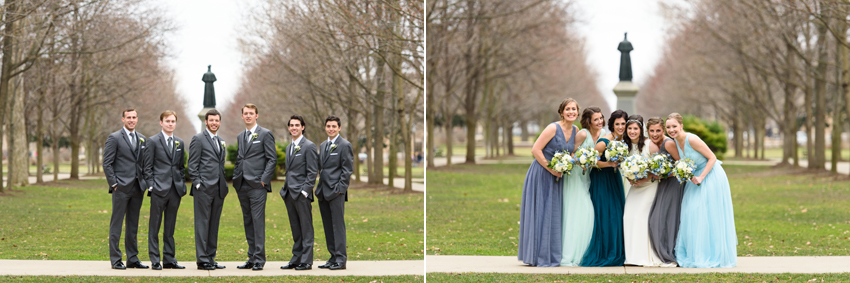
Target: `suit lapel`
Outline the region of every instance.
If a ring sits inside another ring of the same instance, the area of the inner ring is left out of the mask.
[[[131,155],[136,159],[137,159],[137,157],[134,150],[133,149],[132,145],[130,143],[128,135],[124,129],[122,127],[122,131],[121,129],[120,133],[122,135],[123,139],[127,145],[130,151],[131,151]]]
[[[217,158],[221,159],[220,158],[218,150],[217,152],[215,146],[218,141],[213,139],[207,131],[205,128],[204,133],[205,137],[206,135],[206,139],[211,146],[213,147],[212,149]]]
[[[321,146],[323,147],[322,149],[324,152],[324,156],[322,156],[322,163],[324,164],[327,160],[330,154],[330,149],[328,149],[328,147],[331,143],[331,141],[327,141]]]
[[[294,142],[289,144],[286,149],[286,158],[285,165],[286,169],[289,169],[291,163],[294,158],[294,154],[289,154],[292,153],[292,149],[294,146]]]
[[[166,152],[168,158],[173,162],[172,157],[173,156],[171,151],[166,140],[168,138],[165,136],[161,133],[160,133],[156,135],[158,135],[162,137],[160,140],[162,145],[163,150]],[[173,137],[172,139],[172,143],[174,141]]]
[[[243,154],[247,155],[247,154],[251,147],[255,139],[252,139],[249,137],[246,138],[250,140],[247,143],[247,145]],[[257,138],[259,138],[259,133],[260,135],[262,127],[257,126],[257,128],[256,132],[253,133],[256,134],[257,134]]]

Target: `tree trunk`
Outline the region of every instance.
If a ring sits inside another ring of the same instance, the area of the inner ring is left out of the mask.
[[[793,165],[797,168],[799,165],[798,153],[796,141],[796,124],[795,115],[796,111],[794,103],[796,88],[791,82],[792,78],[792,73],[796,67],[794,63],[795,55],[790,51],[793,47],[788,44],[786,52],[786,63],[784,89],[785,95],[783,111],[784,117],[783,125],[784,139],[784,151],[782,163],[784,164],[788,164],[788,159],[793,157]]]
[[[44,140],[43,109],[44,93],[41,93],[38,101],[37,110],[37,115],[36,138],[37,162],[36,171],[37,183],[43,183],[43,164],[44,166],[43,157],[44,152],[43,147]]]
[[[815,107],[814,112],[815,119],[814,134],[814,158],[812,158],[814,164],[810,164],[809,168],[820,169],[825,169],[825,141],[826,113],[826,83],[827,69],[829,61],[827,49],[828,45],[825,25],[818,25],[818,64],[816,68],[814,98]]]
[[[732,125],[734,136],[733,140],[735,149],[735,158],[739,158],[743,157],[744,139],[743,135],[744,129],[743,123],[743,119],[742,115],[734,115],[734,117],[732,120]]]
[[[7,98],[10,86],[11,75],[13,62],[12,63],[13,56],[2,56],[2,66],[0,66],[0,148],[2,148],[6,118]],[[15,19],[17,16],[17,3],[21,0],[6,0],[4,3],[5,13],[3,18],[5,22],[5,31],[10,32],[15,31]],[[18,36],[12,35],[3,36],[2,54],[7,55],[13,54],[13,49],[16,43]],[[4,193],[3,175],[4,174],[0,173],[0,193]],[[0,172],[3,172],[2,159],[2,154],[0,154]]]
[[[510,121],[506,123],[505,137],[506,139],[506,147],[507,155],[512,156],[514,155],[514,148],[513,135],[514,123]]]
[[[527,119],[523,118],[522,120],[521,118],[519,125],[521,133],[521,141],[526,142],[529,140],[529,136],[528,125],[529,124]]]
[[[369,183],[375,178],[374,174],[373,165],[374,154],[372,148],[373,143],[372,140],[373,136],[372,127],[372,117],[370,112],[364,112],[364,117],[365,125],[364,129],[366,140],[364,144],[367,155],[366,161],[367,175],[368,179],[367,182]]]
[[[26,133],[26,119],[24,115],[26,111],[25,97],[23,76],[17,76],[16,84],[12,92],[13,96],[10,102],[10,107],[11,111],[9,117],[10,118],[9,129],[10,142],[8,147],[10,160],[9,173],[9,187],[16,186],[26,186],[29,184],[28,177],[28,141]]]
[[[466,83],[465,90],[465,99],[464,104],[466,117],[467,139],[466,159],[465,163],[470,164],[475,164],[475,153],[476,145],[475,134],[477,126],[476,113],[476,105],[478,90],[478,72],[474,56],[475,44],[469,44],[464,54],[466,78],[470,80]],[[475,5],[476,1],[467,0],[467,12],[469,16],[467,19],[469,27],[475,27]],[[475,28],[468,28],[467,38],[471,39],[474,38]]]
[[[814,162],[813,155],[812,129],[813,129],[812,121],[813,119],[812,107],[813,103],[813,93],[812,87],[808,84],[809,80],[803,79],[807,83],[804,89],[804,100],[803,107],[805,111],[804,123],[806,135],[806,157],[808,168],[812,168]]]
[[[454,113],[443,112],[448,116],[452,117],[445,122],[443,126],[444,126],[446,142],[446,167],[451,167],[452,163],[453,147],[453,119]]]

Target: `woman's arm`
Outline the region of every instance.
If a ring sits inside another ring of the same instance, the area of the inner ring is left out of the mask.
[[[617,167],[618,164],[616,162],[604,161],[598,161],[597,163],[597,167],[600,168],[613,167]],[[603,157],[606,147],[606,146],[605,142],[601,141],[600,141],[596,144],[595,148],[599,153],[601,158],[602,155]]]
[[[692,136],[688,136],[689,141],[692,146],[692,148],[701,154],[708,159],[707,163],[700,176],[695,176],[692,180],[693,183],[699,185],[703,181],[706,176],[711,170],[717,159],[713,152],[708,148],[707,144],[695,135],[690,135]]]
[[[557,133],[557,129],[555,128],[560,126],[556,124],[551,124],[546,127],[535,142],[532,148],[532,153],[536,161],[548,171],[553,175],[557,177],[561,177],[561,173],[553,170],[547,167],[549,162],[545,157],[542,152],[543,149],[555,135]]]

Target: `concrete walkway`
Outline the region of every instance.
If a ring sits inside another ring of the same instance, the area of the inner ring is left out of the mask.
[[[425,183],[424,185],[425,179],[423,178],[412,178],[412,190],[414,191],[425,192]],[[394,188],[404,189],[404,178],[394,178]],[[361,175],[361,182],[368,182],[368,177],[364,175]],[[389,178],[383,178],[383,182],[385,185],[389,183]],[[352,181],[354,178],[352,175]]]
[[[733,268],[669,268],[628,266],[610,267],[561,267],[541,268],[528,266],[517,260],[517,256],[430,256],[425,257],[427,262],[426,273],[457,273],[468,272],[491,273],[567,274],[629,274],[652,273],[799,273],[837,273],[850,272],[850,256],[838,256],[816,257],[805,256],[793,257],[738,257],[738,265]]]
[[[263,271],[242,270],[235,268],[245,262],[219,262],[225,269],[210,271],[197,269],[194,262],[179,262],[187,268],[181,270],[171,269],[158,270],[146,269],[112,270],[109,261],[40,260],[0,260],[0,275],[29,275],[68,276],[72,275],[87,276],[127,276],[172,277],[209,277],[232,276],[270,276],[293,275],[340,276],[383,276],[406,275],[424,275],[424,260],[394,261],[347,261],[347,269],[334,271],[317,268],[325,262],[314,262],[313,269],[304,271],[284,270],[279,268],[287,262],[267,262]],[[142,262],[146,265],[150,265],[150,262]]]

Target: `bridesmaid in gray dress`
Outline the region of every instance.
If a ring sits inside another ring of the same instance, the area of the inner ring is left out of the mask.
[[[681,208],[684,192],[684,184],[680,184],[676,178],[670,177],[660,181],[657,191],[656,196],[651,209],[649,219],[649,235],[652,246],[659,258],[666,264],[676,263],[674,252],[680,221]],[[672,157],[674,161],[679,159],[679,155],[674,141],[664,135],[663,122],[659,117],[653,117],[648,120],[647,124],[650,140],[660,148],[659,153],[664,154],[668,154]]]
[[[546,167],[556,152],[566,150],[570,152],[574,151],[576,127],[572,125],[579,115],[579,105],[573,98],[568,98],[561,103],[558,110],[561,120],[550,124],[545,128],[531,149],[535,159],[531,164],[524,181],[521,204],[518,255],[518,259],[528,265],[542,267],[552,267],[559,266],[562,256],[562,201],[563,188],[557,178],[562,177],[560,173]],[[568,137],[565,133],[570,133]]]

